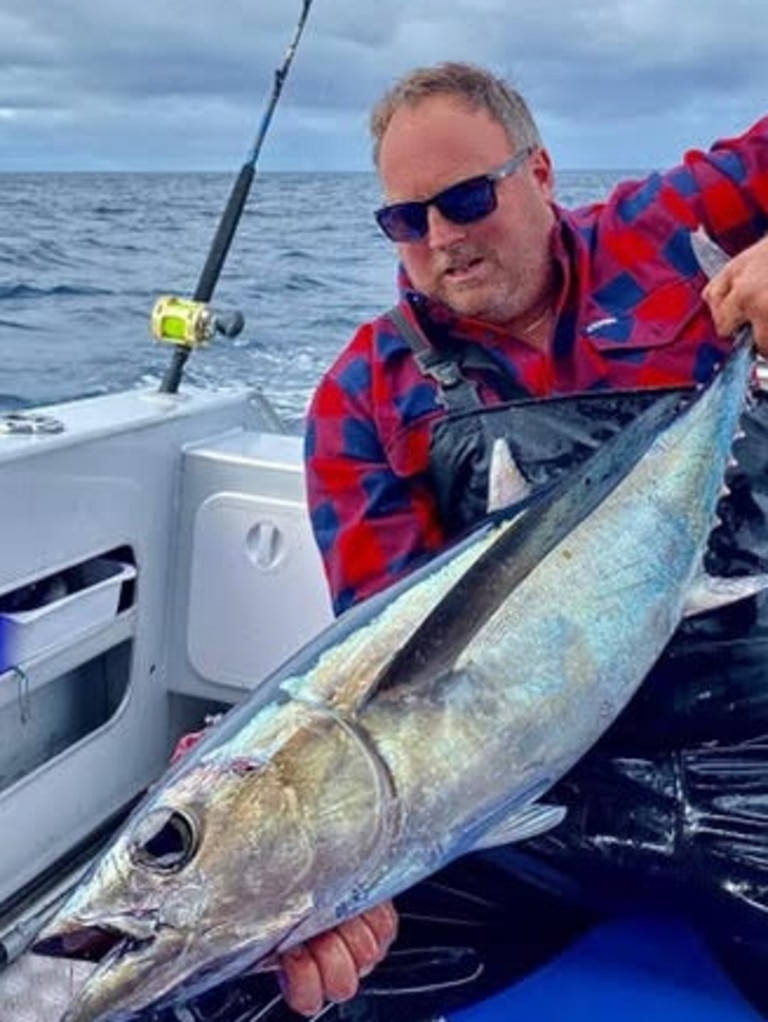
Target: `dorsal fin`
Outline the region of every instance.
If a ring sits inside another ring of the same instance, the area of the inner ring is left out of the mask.
[[[559,478],[530,511],[497,529],[494,540],[449,589],[403,646],[389,661],[369,693],[398,683],[402,680],[415,681],[426,668],[433,677],[450,670],[458,655],[508,596],[555,546],[596,508],[640,460],[660,432],[680,413],[684,400],[679,389],[664,393],[629,424],[610,438],[585,462]]]

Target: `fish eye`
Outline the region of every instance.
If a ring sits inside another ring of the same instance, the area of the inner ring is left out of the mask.
[[[131,856],[136,864],[159,872],[170,873],[180,870],[192,859],[198,847],[198,830],[194,819],[178,810],[160,809],[152,812],[137,824],[131,839]]]

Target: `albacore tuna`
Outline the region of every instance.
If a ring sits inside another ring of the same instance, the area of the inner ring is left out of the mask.
[[[350,611],[283,667],[266,686],[225,718],[155,786],[39,941],[37,951],[101,961],[64,1017],[65,1022],[117,1022],[188,998],[377,902],[394,895],[470,849],[520,839],[559,823],[562,811],[540,799],[598,738],[629,700],[688,610],[753,592],[765,579],[751,579],[724,595],[702,573],[702,556],[715,515],[752,364],[750,345],[743,340],[709,386],[695,396],[664,393],[628,427],[606,443],[594,457],[544,495],[485,525],[404,582]]]

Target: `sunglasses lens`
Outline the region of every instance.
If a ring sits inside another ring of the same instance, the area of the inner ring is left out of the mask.
[[[487,177],[480,177],[461,182],[444,192],[435,200],[435,204],[445,218],[455,223],[464,224],[473,222],[490,214],[496,207],[496,196],[493,182]]]
[[[390,240],[400,243],[423,239],[428,231],[428,207],[433,204],[446,219],[459,224],[471,223],[488,215],[496,208],[497,203],[494,183],[489,177],[483,176],[461,182],[445,190],[428,202],[405,202],[383,207],[376,211],[375,217],[380,227]]]
[[[427,232],[427,209],[423,203],[412,202],[396,204],[384,207],[376,211],[375,216],[380,227],[390,240],[397,242],[405,242],[417,240],[423,238]]]

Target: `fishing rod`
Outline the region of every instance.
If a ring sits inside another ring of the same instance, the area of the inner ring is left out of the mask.
[[[215,313],[209,305],[243,212],[255,173],[257,162],[312,5],[312,0],[303,0],[303,7],[281,66],[275,70],[273,88],[254,143],[235,181],[212,243],[192,299],[164,296],[156,301],[152,314],[152,328],[155,338],[174,344],[172,359],[158,390],[169,395],[177,392],[185,364],[192,350],[208,342],[216,332],[229,337],[236,337],[245,325],[241,312]]]

